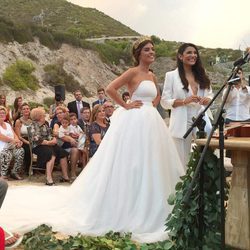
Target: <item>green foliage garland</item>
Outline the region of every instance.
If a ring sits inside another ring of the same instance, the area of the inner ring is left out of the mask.
[[[41,226],[26,234],[23,241],[24,249],[29,250],[42,250],[46,249],[53,250],[78,250],[85,249],[92,250],[96,249],[109,250],[119,249],[130,250],[134,249],[134,250],[138,249],[136,243],[131,240],[131,234],[125,234],[110,232],[103,236],[94,237],[78,235],[74,237],[71,236],[67,238],[63,239],[57,239],[55,235],[51,230],[51,228],[45,225],[41,225]]]
[[[48,226],[43,224],[25,235],[23,240],[22,245],[25,250],[64,250],[128,250],[168,250],[173,246],[173,242],[169,241],[158,242],[149,244],[145,243],[144,244],[140,244],[131,240],[131,233],[109,232],[103,236],[96,236],[98,237],[90,236],[78,235],[74,237],[73,236],[65,237],[59,236]]]
[[[220,188],[220,171],[218,158],[214,155],[212,151],[208,150],[203,163],[204,169],[204,233],[203,242],[200,242],[198,234],[198,220],[199,206],[198,202],[199,198],[199,186],[198,179],[193,189],[188,206],[183,204],[183,198],[189,188],[191,180],[200,157],[199,148],[195,148],[191,156],[188,166],[187,172],[185,176],[181,177],[182,181],[176,184],[176,194],[168,198],[168,203],[174,205],[172,212],[167,219],[166,226],[170,233],[169,233],[171,240],[175,243],[172,249],[177,250],[191,250],[198,249],[200,245],[205,250],[211,250],[220,249],[221,236],[220,229],[220,217],[221,213],[219,192]],[[226,197],[228,192],[226,187]]]

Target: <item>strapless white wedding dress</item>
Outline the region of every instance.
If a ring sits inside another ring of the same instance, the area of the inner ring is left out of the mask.
[[[152,81],[144,80],[140,84],[132,96],[132,100],[142,100],[144,105],[140,108],[127,110],[120,107],[113,114],[110,127],[105,136],[97,152],[72,185],[67,187],[59,186],[50,187],[46,186],[28,186],[10,187],[0,213],[0,225],[12,231],[26,232],[44,223],[52,226],[53,230],[72,235],[79,233],[90,235],[102,235],[111,230],[122,232],[132,232],[132,238],[140,242],[153,242],[167,239],[164,223],[172,208],[167,203],[167,199],[170,193],[174,192],[175,185],[184,171],[168,129],[158,112],[151,104],[157,93],[155,85]]]

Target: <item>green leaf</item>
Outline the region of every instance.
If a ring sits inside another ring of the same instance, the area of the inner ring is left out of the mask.
[[[182,182],[178,182],[175,187],[176,192],[177,191],[181,190],[183,183]]]
[[[175,201],[175,197],[176,199],[175,194],[170,194],[167,201],[169,205],[174,205]]]
[[[175,244],[171,241],[167,241],[164,245],[164,249],[163,247],[164,250],[168,250],[172,248],[174,245]]]

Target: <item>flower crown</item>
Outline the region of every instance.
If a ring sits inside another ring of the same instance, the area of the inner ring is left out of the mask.
[[[133,49],[136,50],[142,42],[147,41],[145,40],[150,40],[151,42],[151,37],[147,36],[141,36],[140,38],[135,41],[133,45]]]

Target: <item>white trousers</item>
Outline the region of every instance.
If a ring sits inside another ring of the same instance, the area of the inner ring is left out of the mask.
[[[173,137],[174,143],[175,141],[176,148],[178,152],[179,156],[181,160],[185,171],[186,171],[187,167],[187,163],[188,163],[191,150],[192,134],[191,132],[186,139],[178,138]]]

